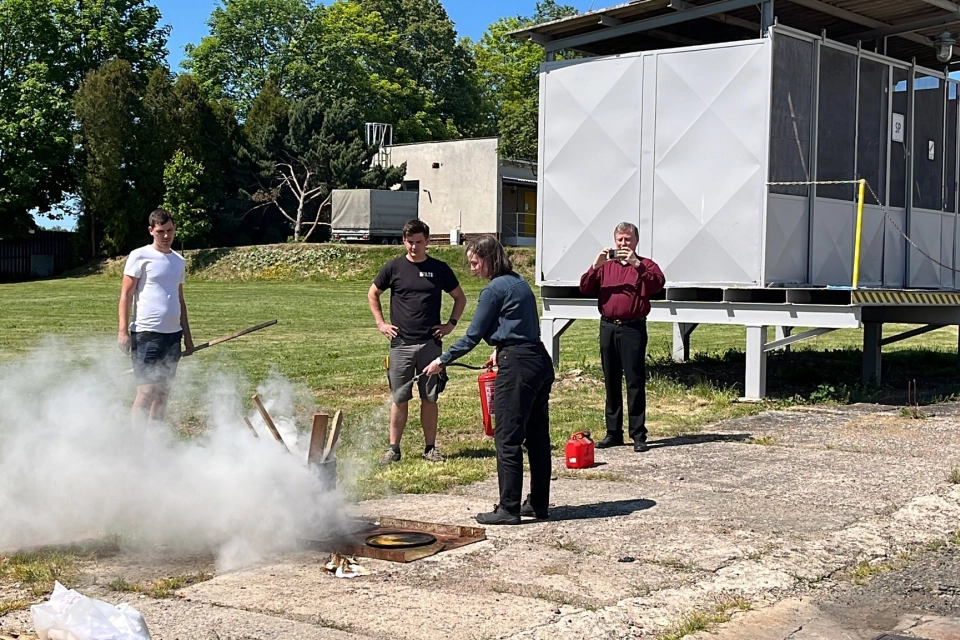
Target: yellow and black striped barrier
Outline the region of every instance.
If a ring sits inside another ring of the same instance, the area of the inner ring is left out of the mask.
[[[918,291],[858,290],[852,292],[852,304],[902,305],[916,305],[937,306],[960,305],[960,293],[922,292]]]

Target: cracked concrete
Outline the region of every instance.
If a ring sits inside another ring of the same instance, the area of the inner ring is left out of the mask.
[[[340,581],[321,569],[326,557],[315,552],[291,555],[182,589],[177,600],[134,600],[156,639],[377,638],[521,638],[546,640],[657,637],[692,611],[711,611],[734,597],[750,603],[752,610],[735,614],[712,634],[687,637],[758,640],[870,639],[883,632],[941,640],[960,639],[960,622],[949,613],[959,603],[951,571],[960,569],[953,543],[945,543],[960,527],[960,486],[949,483],[951,469],[960,467],[960,405],[942,405],[925,409],[936,415],[919,421],[899,416],[896,408],[869,406],[779,411],[713,425],[694,437],[655,440],[646,455],[624,448],[596,452],[605,480],[566,472],[553,483],[551,520],[514,527],[488,527],[488,540],[406,565],[369,560],[374,576]],[[355,505],[357,514],[472,525],[475,512],[488,510],[496,498],[495,478],[439,495],[400,495]],[[929,591],[896,581],[874,594],[869,589],[936,558],[943,583]],[[87,594],[114,601],[123,597],[98,586],[135,569],[111,559],[89,569]],[[851,583],[849,570],[862,561],[882,568],[864,586]],[[22,612],[0,617],[0,630],[19,631],[29,626],[29,615]],[[135,570],[163,575],[163,561]],[[768,444],[749,444],[750,437]]]

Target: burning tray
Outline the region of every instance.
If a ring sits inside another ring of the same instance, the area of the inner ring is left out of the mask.
[[[306,549],[359,557],[366,557],[396,562],[411,562],[443,551],[460,547],[487,539],[483,528],[423,522],[386,517],[382,517],[376,522],[357,521],[355,531],[328,539],[302,541]],[[429,534],[433,541],[423,538],[417,546],[373,546],[368,542],[373,539],[397,537],[401,539],[412,538],[416,534]]]

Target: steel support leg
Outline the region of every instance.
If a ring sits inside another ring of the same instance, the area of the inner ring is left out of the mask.
[[[879,385],[881,381],[881,349],[882,323],[876,322],[865,322],[863,325],[863,373],[862,377],[864,384],[873,381]]]
[[[681,363],[685,362],[689,359],[690,349],[690,337],[694,330],[698,325],[695,323],[673,323],[673,344],[672,355],[674,362]]]
[[[777,326],[775,329],[775,340],[779,341],[780,340],[789,337],[792,333],[793,327],[785,326]],[[790,353],[791,349],[791,345],[787,345],[783,347],[783,353]]]
[[[767,36],[770,28],[774,25],[775,21],[774,3],[773,0],[769,0],[761,4],[761,27],[763,36]]]
[[[767,326],[746,326],[746,361],[745,384],[745,400],[760,400],[766,396],[766,354],[765,347],[767,340]]]
[[[563,334],[575,320],[569,319],[563,319],[543,318],[541,321],[541,340],[552,360],[555,368],[559,368],[560,346],[560,339]]]

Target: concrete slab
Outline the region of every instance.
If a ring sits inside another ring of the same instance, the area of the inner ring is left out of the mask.
[[[665,633],[693,611],[711,611],[735,598],[753,608],[699,638],[760,640],[871,639],[884,632],[941,640],[958,637],[960,623],[951,612],[960,600],[960,556],[954,535],[960,525],[960,485],[951,484],[950,471],[960,465],[960,406],[942,405],[924,410],[936,415],[918,420],[900,416],[895,408],[869,406],[768,412],[760,416],[714,425],[691,437],[654,440],[650,452],[640,455],[627,448],[598,451],[594,474],[563,471],[552,487],[551,521],[487,528],[488,540],[406,565],[368,560],[373,575],[353,580],[336,579],[321,568],[327,557],[318,553],[294,554],[183,589],[176,600],[137,600],[156,638],[279,638],[523,638],[553,640],[589,638],[651,638]],[[441,495],[398,495],[355,505],[355,515],[381,515],[474,526],[473,514],[489,510],[497,495],[494,478]],[[30,626],[22,613],[0,617],[0,631]],[[850,570],[859,563],[866,585],[854,584]],[[128,569],[114,567],[100,578],[100,585]],[[92,593],[110,594],[91,583]]]

